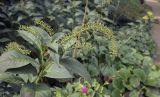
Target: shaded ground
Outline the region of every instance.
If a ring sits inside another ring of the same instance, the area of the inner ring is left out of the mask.
[[[160,2],[157,1],[159,0],[146,0],[146,4],[150,6],[152,9],[154,13],[156,19],[156,23],[154,24],[153,25],[151,32],[152,30],[152,36],[155,42],[156,42],[157,48],[156,47],[157,51],[156,49],[155,63],[160,65]]]

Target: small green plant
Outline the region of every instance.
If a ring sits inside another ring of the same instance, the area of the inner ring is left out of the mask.
[[[149,23],[154,22],[155,18],[152,12],[150,11],[148,11],[146,15],[141,18],[146,22],[144,23]]]
[[[55,96],[53,97],[110,97],[107,93],[107,91],[105,87],[105,85],[100,85],[95,79],[93,82],[89,83],[86,81],[82,82],[78,81],[80,82],[75,82],[71,84],[72,83],[68,83],[66,87],[64,88],[55,88],[54,91]]]
[[[129,95],[127,96],[132,97],[139,97],[141,95],[149,97],[159,97],[155,94],[150,92],[149,94],[149,91],[154,87],[159,87],[159,83],[158,85],[160,78],[160,76],[157,75],[159,71],[154,68],[153,69],[154,65],[149,65],[151,66],[145,65],[141,68],[137,68],[129,67],[128,68],[124,67],[119,70],[116,75],[114,79],[113,80],[112,84],[113,88],[112,93],[112,97],[121,97]],[[154,80],[156,81],[153,81]]]

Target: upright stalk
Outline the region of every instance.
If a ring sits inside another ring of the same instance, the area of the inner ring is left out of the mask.
[[[21,0],[20,2],[22,10],[25,10],[25,0]]]
[[[86,20],[87,12],[88,4],[88,0],[85,0],[86,3],[84,13],[82,22],[82,26],[84,26]],[[78,49],[76,47],[73,52],[73,53],[72,57],[76,58]],[[78,34],[76,44],[80,42],[80,38],[81,34],[80,32],[79,35]]]
[[[44,60],[43,51],[43,49],[41,49],[40,52],[39,60],[40,64],[39,71],[38,70],[38,75],[35,80],[34,82],[37,84],[41,78],[41,77],[43,73]]]

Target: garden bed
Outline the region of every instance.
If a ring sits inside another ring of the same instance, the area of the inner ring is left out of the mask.
[[[156,50],[155,49],[156,45],[151,36],[150,30],[154,21],[154,16],[152,12],[139,2],[139,0],[120,0],[118,3],[117,0],[96,0],[92,1],[88,0],[78,0],[74,1],[68,0],[63,1],[59,0],[31,0],[25,1],[27,0],[13,1],[7,2],[2,2],[0,8],[0,52],[1,56],[0,57],[0,97],[159,97],[160,83],[160,71],[159,67],[155,65],[152,57]]]

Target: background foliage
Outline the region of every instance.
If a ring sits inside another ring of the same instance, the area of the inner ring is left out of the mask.
[[[84,26],[82,25],[86,2],[82,0],[9,0],[0,2],[0,54],[1,52],[0,61],[1,70],[0,77],[1,83],[0,96],[5,97],[21,97],[25,96],[30,97],[101,97],[109,96],[114,97],[158,97],[160,89],[160,84],[159,68],[153,63],[152,56],[154,55],[155,45],[151,37],[149,30],[153,21],[148,20],[148,21],[142,19],[146,14],[148,10],[145,5],[140,4],[139,0],[89,0],[86,12],[85,24],[98,22],[104,24],[109,31],[112,32],[115,39],[115,43],[117,50],[114,48],[109,48],[110,40],[105,37],[102,30],[85,30]],[[80,33],[80,43],[85,45],[81,45],[80,46],[77,51],[77,56],[73,58],[72,53],[74,50],[74,44],[77,43],[75,36],[70,38],[63,46],[57,42],[63,40],[66,35],[71,35],[80,27],[86,33]],[[45,26],[37,24],[33,21],[41,19],[41,20],[53,29],[53,34],[51,35]],[[117,55],[115,58],[110,57],[109,49],[116,51]],[[88,90],[88,94],[83,93],[81,89],[84,84]],[[29,28],[24,29],[22,28],[18,29],[20,25],[25,25]],[[93,47],[83,44],[85,43],[90,43]],[[99,27],[103,28],[103,24]],[[31,33],[35,31],[37,33]]]

